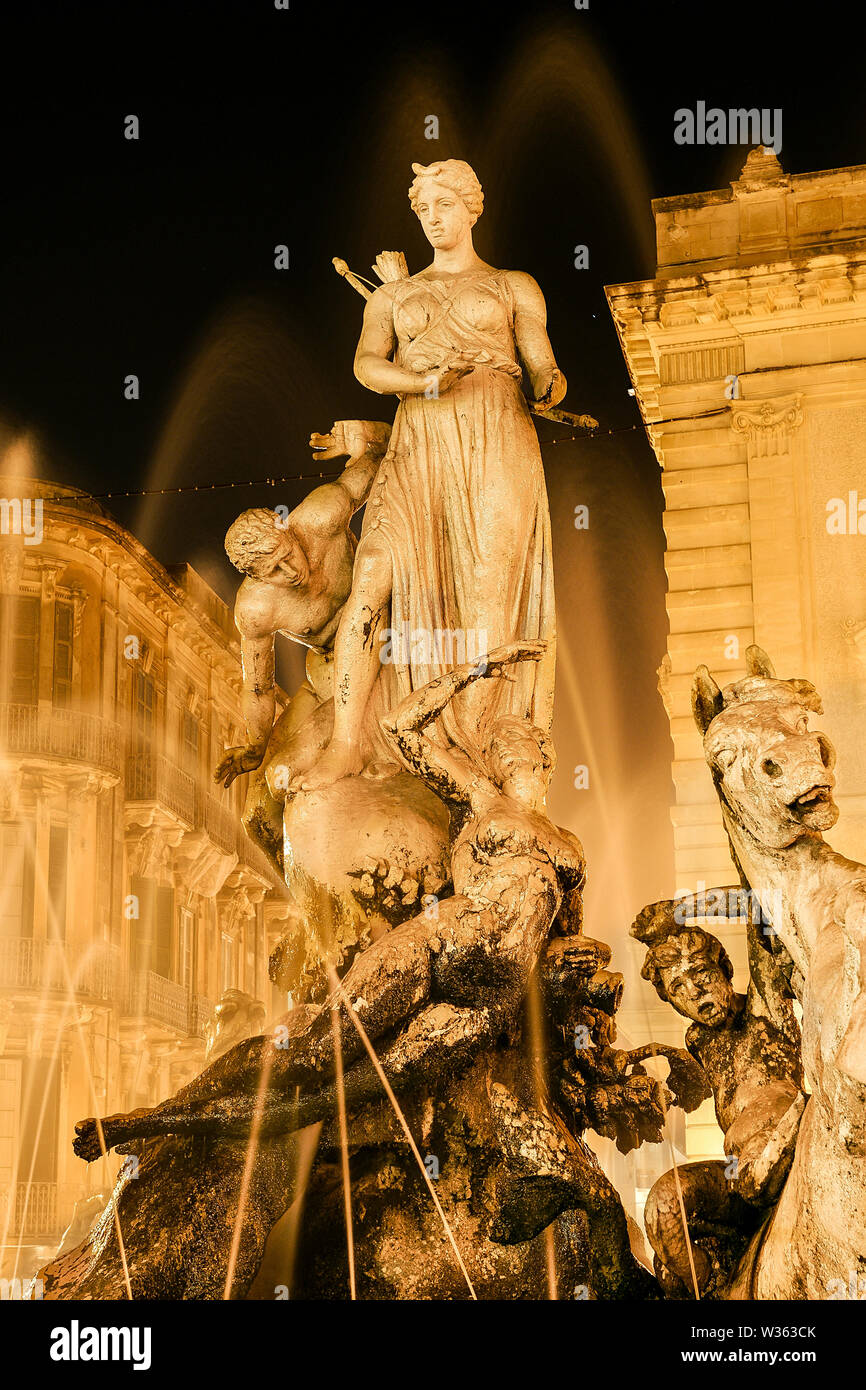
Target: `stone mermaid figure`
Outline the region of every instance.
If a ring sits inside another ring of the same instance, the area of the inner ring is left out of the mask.
[[[431,736],[431,728],[458,695],[477,681],[504,677],[508,666],[545,659],[544,642],[509,643],[478,662],[459,666],[408,697],[382,723],[393,752],[450,805],[454,896],[427,905],[419,915],[372,944],[351,966],[333,999],[322,1007],[302,1006],[292,1011],[272,1034],[240,1042],[173,1097],[154,1108],[108,1117],[100,1122],[106,1148],[154,1135],[210,1133],[227,1136],[247,1133],[258,1104],[262,1105],[262,1135],[290,1131],[334,1113],[332,1003],[340,1019],[347,1105],[356,1106],[381,1095],[381,1084],[347,1009],[351,1010],[377,1048],[382,1069],[395,1090],[434,1085],[516,1028],[529,979],[558,914],[563,930],[569,930],[569,913],[577,911],[585,874],[584,854],[576,836],[553,825],[543,809],[554,759],[547,732],[513,715],[500,715],[474,757],[446,747]],[[90,1118],[76,1125],[75,1152],[90,1162],[101,1155],[97,1122]]]
[[[433,262],[420,273],[383,283],[368,300],[354,365],[356,378],[372,391],[399,397],[389,448],[368,501],[350,595],[336,636],[334,729],[328,747],[310,771],[299,776],[295,790],[327,786],[383,754],[379,719],[408,695],[447,670],[451,663],[421,649],[383,664],[380,657],[390,612],[391,631],[458,634],[477,638],[473,651],[492,650],[508,640],[546,640],[545,653],[490,695],[478,687],[466,689],[442,712],[436,740],[468,750],[502,713],[527,718],[547,733],[551,726],[555,659],[555,620],[549,511],[540,451],[526,398],[538,411],[556,406],[567,389],[548,340],[544,297],[531,275],[490,267],[473,250],[472,229],[482,211],[483,193],[475,173],[464,161],[449,159],[426,166],[415,164],[409,200],[434,251]]]

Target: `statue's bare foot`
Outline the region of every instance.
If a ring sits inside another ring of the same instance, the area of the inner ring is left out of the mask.
[[[151,1114],[149,1110],[138,1110],[104,1118],[99,1122],[94,1116],[78,1122],[75,1126],[76,1137],[73,1141],[73,1150],[79,1158],[91,1163],[102,1156],[103,1148],[107,1152],[119,1142],[136,1137],[136,1122],[142,1118]],[[102,1133],[102,1141],[99,1132],[100,1126]]]
[[[290,791],[310,791],[330,786],[344,777],[359,774],[364,765],[355,747],[332,740],[323,753],[310,770],[299,775],[290,787]]]

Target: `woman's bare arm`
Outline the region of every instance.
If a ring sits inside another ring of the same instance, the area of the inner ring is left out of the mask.
[[[439,368],[425,373],[411,371],[399,366],[392,359],[397,345],[393,322],[393,289],[386,284],[375,291],[366,304],[362,330],[354,361],[354,375],[367,388],[380,394],[421,395],[428,393],[434,398],[443,394],[472,369],[471,365],[442,363]]]
[[[533,404],[541,408],[553,407],[565,396],[567,388],[566,379],[557,366],[546,330],[546,306],[542,292],[533,278],[522,272],[509,272],[508,279],[514,301],[514,333],[519,354],[528,374],[533,391]]]

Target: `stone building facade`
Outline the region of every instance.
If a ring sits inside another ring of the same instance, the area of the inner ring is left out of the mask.
[[[188,565],[164,568],[94,500],[72,489],[6,477],[3,497],[42,498],[42,538],[0,535],[0,1257],[0,1276],[26,1273],[56,1245],[77,1200],[110,1183],[118,1161],[84,1166],[70,1151],[71,1126],[82,1116],[154,1104],[192,1077],[204,1062],[204,1026],[223,989],[235,985],[265,1002],[270,1014],[278,1005],[267,976],[268,955],[288,909],[283,884],[240,826],[246,777],[226,792],[212,781],[212,770],[225,746],[242,741],[239,650],[230,610]]]
[[[836,744],[840,822],[828,839],[842,852],[866,860],[866,380],[866,166],[787,176],[772,152],[760,147],[750,153],[739,179],[726,189],[654,200],[658,266],[653,280],[610,286],[606,293],[647,431],[663,473],[669,639],[659,676],[673,743],[674,826],[677,890],[689,891],[736,882],[714,793],[690,710],[690,684],[695,667],[705,661],[722,685],[744,675],[744,650],[753,641],[768,650],[781,676],[806,676],[818,686],[824,701],[823,726]],[[706,1106],[687,1127],[689,1156],[718,1155],[719,1133]],[[741,981],[745,978],[745,945],[739,928],[722,932]]]

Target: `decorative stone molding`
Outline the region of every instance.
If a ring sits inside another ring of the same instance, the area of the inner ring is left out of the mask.
[[[114,775],[96,770],[88,770],[73,777],[66,783],[69,830],[81,831],[86,824],[85,816],[95,807],[96,802],[101,794],[117,784],[120,780],[119,775]]]
[[[744,371],[744,349],[741,341],[736,340],[726,343],[694,344],[661,353],[659,359],[659,379],[662,386],[724,379]]]
[[[22,768],[5,762],[0,767],[0,822],[15,822],[18,818],[20,797],[22,782]]]
[[[790,186],[790,178],[785,173],[776,154],[771,147],[759,145],[749,151],[739,179],[732,182],[733,193],[735,197],[771,188],[775,191]]]
[[[73,608],[73,637],[76,641],[80,636],[83,623],[84,613],[90,596],[87,591],[81,588],[74,588],[70,591]]]
[[[41,579],[43,602],[50,603],[55,602],[58,579],[67,566],[65,561],[53,558],[40,558],[39,567]]]
[[[819,275],[806,263],[794,269],[770,274],[761,266],[705,271],[688,277],[675,292],[652,281],[609,287],[606,292],[611,313],[621,338],[637,345],[640,331],[652,333],[687,328],[696,324],[721,325],[727,322],[758,321],[776,314],[790,314],[798,310],[810,314],[831,306],[866,303],[866,259],[848,261],[839,256],[833,264],[823,265]],[[627,354],[627,362],[635,362],[634,349]]]
[[[223,850],[211,840],[206,829],[198,829],[185,834],[174,854],[174,865],[176,878],[183,887],[206,898],[214,898],[220,893],[227,879],[238,865],[238,853]]]
[[[97,796],[116,785],[120,779],[118,774],[98,769],[89,769],[83,772],[78,772],[65,783],[70,800],[80,801]]]
[[[732,402],[731,425],[734,431],[745,436],[750,450],[758,457],[773,456],[787,452],[789,435],[802,424],[804,418],[802,392],[790,396],[771,399],[759,402]]]
[[[134,826],[128,829],[126,837],[128,873],[134,877],[165,879],[170,875],[172,866],[170,851],[179,845],[183,836],[183,828],[175,824],[157,820],[152,824],[136,833]]]
[[[228,878],[226,887],[219,896],[218,900],[221,910],[221,928],[235,938],[245,922],[255,917],[257,903],[263,900],[266,890],[246,875],[243,869],[239,868]]]
[[[23,572],[24,560],[23,537],[10,536],[4,537],[0,545],[0,591],[6,594],[13,595],[17,594]]]

